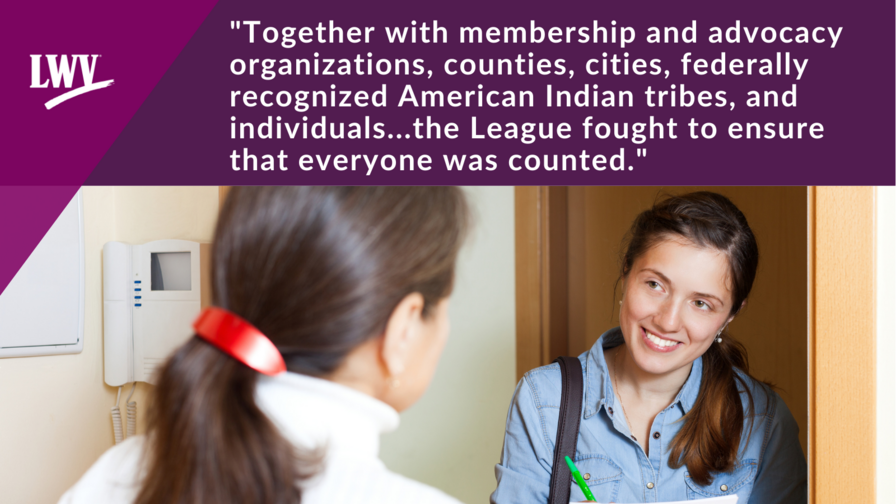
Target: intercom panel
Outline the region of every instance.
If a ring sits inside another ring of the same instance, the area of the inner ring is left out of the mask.
[[[201,309],[200,243],[182,240],[161,240],[139,245],[131,245],[119,242],[109,242],[104,247],[104,302],[105,382],[112,387],[136,381],[153,383],[154,372],[169,354],[192,335],[191,324]]]

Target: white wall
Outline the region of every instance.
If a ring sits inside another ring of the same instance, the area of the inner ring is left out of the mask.
[[[876,213],[876,290],[877,392],[877,440],[876,453],[877,459],[876,492],[878,504],[891,503],[896,502],[896,495],[890,486],[896,479],[896,460],[893,456],[896,451],[896,381],[896,368],[893,364],[896,360],[896,187],[877,187],[875,199]]]
[[[512,187],[477,187],[465,189],[477,215],[474,231],[459,259],[456,284],[450,308],[451,335],[431,387],[420,401],[402,415],[401,425],[397,431],[384,437],[380,456],[391,470],[441,489],[466,503],[485,503],[495,487],[494,466],[500,459],[506,414],[515,384],[515,289],[514,260],[514,203]]]
[[[86,267],[85,340],[82,354],[69,355],[0,359],[0,501],[19,504],[55,502],[113,442],[110,408],[114,403],[117,389],[105,386],[103,379],[102,311],[102,245],[109,240],[138,243],[165,238],[185,239],[206,242],[211,240],[218,207],[218,187],[143,187],[131,188],[85,187],[84,192]],[[143,432],[145,407],[144,390],[139,387],[136,395],[139,411],[138,432]]]

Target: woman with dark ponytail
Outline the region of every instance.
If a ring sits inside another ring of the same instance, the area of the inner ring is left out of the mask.
[[[584,373],[584,394],[575,462],[597,501],[622,503],[680,501],[736,495],[740,504],[805,504],[807,500],[807,474],[796,422],[781,398],[764,383],[750,376],[746,351],[725,329],[745,305],[757,271],[759,255],[756,241],[743,213],[726,197],[706,191],[665,198],[638,216],[631,227],[621,266],[620,326],[604,333],[590,351],[578,356]],[[491,503],[547,503],[561,396],[561,375],[557,363],[529,371],[518,385],[508,415],[503,455],[496,469],[498,484]],[[582,490],[573,482],[571,486],[572,501],[585,501]]]
[[[389,472],[378,458],[379,435],[398,426],[398,413],[413,404],[428,387],[448,334],[447,309],[457,254],[467,227],[467,208],[463,194],[457,188],[349,188],[315,187],[238,188],[231,189],[218,220],[213,246],[213,308],[206,309],[194,325],[197,335],[175,352],[160,371],[152,396],[147,436],[131,439],[108,451],[62,499],[63,503],[212,504],[384,503],[421,502],[456,504],[455,500],[436,490]]]

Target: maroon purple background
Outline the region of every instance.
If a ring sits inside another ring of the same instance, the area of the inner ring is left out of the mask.
[[[8,239],[0,251],[0,291],[4,288],[79,185],[391,184],[820,185],[889,185],[894,183],[894,59],[894,3],[867,0],[859,2],[577,2],[241,2],[226,0],[197,2],[160,1],[148,3],[97,2],[90,5],[15,4],[3,7],[10,26],[3,30],[5,150],[0,180],[0,235]],[[460,108],[428,109],[394,107],[405,83],[423,89],[533,89],[539,102],[546,83],[577,89],[596,83],[603,89],[633,89],[637,103],[633,109]],[[461,137],[456,140],[229,140],[230,115],[256,123],[272,114],[293,123],[306,114],[311,122],[324,115],[331,121],[362,121],[365,115],[385,124],[387,132],[409,133],[415,117],[461,124]],[[423,58],[434,77],[316,77],[279,76],[271,81],[229,74],[232,58],[302,58],[318,51],[322,57],[342,58],[372,52],[375,58]],[[459,26],[527,26],[533,18],[539,26],[589,26],[592,20],[636,27],[639,40],[629,46],[590,44],[462,45],[456,42]],[[389,84],[389,108],[312,109],[302,115],[289,109],[229,108],[230,89],[274,90],[323,89],[377,89],[383,82]],[[93,82],[115,78],[114,86],[79,96],[47,112],[42,103],[62,92],[55,89],[30,89],[30,54],[100,54]],[[340,26],[376,26],[373,44],[300,44],[290,50],[266,43],[247,44],[246,29],[231,31],[230,20],[260,20],[263,26],[312,26],[332,19]],[[801,81],[788,77],[680,76],[679,58],[687,51],[695,58],[715,59],[723,50],[728,58],[773,58],[778,50],[810,61]],[[536,58],[565,58],[576,77],[444,76],[440,67],[445,58],[509,58],[532,51]],[[294,165],[300,154],[431,154],[434,168],[428,172],[304,172]],[[731,27],[737,19],[745,27],[821,26],[844,27],[836,49],[826,44],[710,44],[706,42],[709,26]],[[633,171],[619,172],[511,172],[504,164],[510,154],[616,153],[623,146]],[[511,140],[467,140],[470,115],[481,121],[564,121],[573,125],[573,139],[523,143]],[[627,141],[581,140],[579,124],[588,115],[604,122],[677,119],[679,140],[649,140],[640,146]],[[637,91],[649,84],[665,90],[673,83],[695,90],[724,90],[738,105],[732,113],[726,109],[648,109]],[[724,126],[734,122],[822,122],[826,132],[823,140],[730,140]],[[605,51],[643,59],[661,58],[671,77],[585,76],[582,64]],[[383,27],[437,21],[448,29],[449,44],[387,44]],[[288,172],[233,172],[230,167],[229,152],[246,147],[257,154],[287,151],[292,166]],[[698,21],[698,44],[656,45],[644,42],[647,26],[687,26],[693,18]],[[798,82],[798,108],[748,109],[745,105],[746,90],[786,90]],[[447,172],[440,163],[441,154],[496,154],[500,168],[493,172]],[[689,140],[685,124],[690,117],[716,123],[720,130],[715,140]],[[648,148],[647,158],[635,158],[637,147]]]

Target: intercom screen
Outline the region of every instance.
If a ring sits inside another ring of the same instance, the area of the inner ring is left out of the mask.
[[[156,291],[187,291],[191,290],[191,261],[190,252],[166,252],[162,253],[151,253],[151,290]]]

